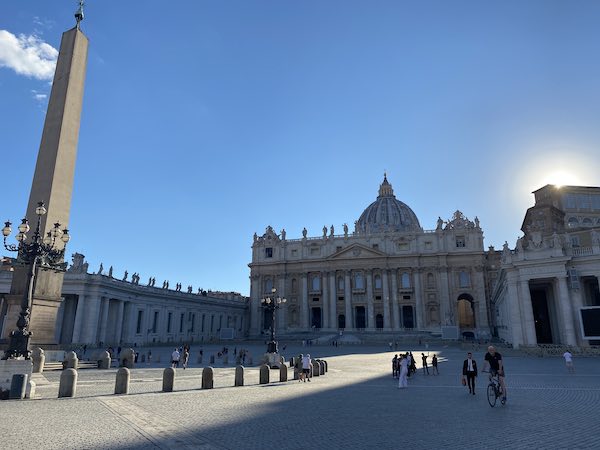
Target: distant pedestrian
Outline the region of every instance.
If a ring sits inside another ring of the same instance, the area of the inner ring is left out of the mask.
[[[416,361],[412,353],[413,352],[409,352],[410,358],[409,369],[409,373],[415,374],[417,370],[416,363]]]
[[[438,359],[436,354],[434,354],[432,358],[432,367],[433,367],[432,371],[434,375],[439,375],[438,364]]]
[[[398,374],[398,355],[396,354],[392,360],[392,372],[393,378],[396,378]]]
[[[307,378],[310,383],[312,374],[311,373],[311,361],[310,354],[308,354],[302,357],[302,363],[303,381],[306,382]]]
[[[408,368],[409,366],[408,361],[408,357],[406,354],[403,358],[401,355],[399,362],[400,368],[399,381],[398,388],[403,389],[401,388],[406,388],[408,385],[407,379],[408,373]]]
[[[189,352],[187,348],[185,348],[183,354],[183,358],[182,365],[184,370],[187,368],[189,360]]]
[[[179,365],[180,357],[180,353],[176,347],[172,353],[171,358],[172,366],[173,368],[177,368]]]
[[[422,354],[422,362],[423,372],[424,376],[425,374],[429,375],[429,372],[427,360],[427,356],[423,353]]]
[[[573,358],[573,356],[569,350],[567,350],[563,355],[568,373],[574,373]]]
[[[467,359],[464,360],[462,372],[463,376],[463,384],[465,384],[465,377],[466,379],[466,383],[469,389],[469,394],[475,395],[475,379],[477,376],[477,366],[476,362],[472,357],[472,353],[468,351],[467,355]]]

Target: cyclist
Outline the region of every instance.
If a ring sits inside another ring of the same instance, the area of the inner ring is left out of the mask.
[[[483,372],[487,370],[485,369],[489,366],[490,378],[497,374],[499,379],[500,384],[502,388],[502,397],[501,401],[504,403],[506,402],[507,392],[505,381],[505,372],[502,358],[501,354],[497,352],[493,346],[488,346],[488,351],[485,355],[484,360]]]

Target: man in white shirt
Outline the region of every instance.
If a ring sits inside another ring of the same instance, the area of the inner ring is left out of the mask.
[[[566,366],[569,373],[574,373],[574,369],[573,362],[572,358],[573,358],[572,354],[571,354],[568,349],[563,355],[563,357],[565,360]]]
[[[312,375],[311,370],[311,361],[310,354],[308,354],[302,357],[302,374],[304,382],[308,379],[309,383],[311,380]]]
[[[177,368],[179,364],[180,356],[180,354],[177,348],[176,347],[172,353],[172,366],[173,368]]]

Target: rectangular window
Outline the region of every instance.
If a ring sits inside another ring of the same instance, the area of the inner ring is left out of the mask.
[[[403,243],[398,243],[398,250],[401,251],[408,251],[409,249],[409,244],[407,243],[401,242]]]
[[[310,250],[311,255],[319,255],[320,253],[320,248],[318,247],[312,247]]]
[[[158,320],[159,312],[155,310],[153,320],[152,333],[156,333],[157,331]]]
[[[297,249],[292,249],[291,251],[291,255],[293,256],[297,256],[298,254],[298,253]]]
[[[265,257],[268,258],[272,258],[273,254],[273,248],[269,247],[265,248]]]
[[[411,298],[411,296],[409,295],[404,295],[403,298],[405,300],[410,300]]]
[[[383,298],[381,296],[377,296],[376,295],[375,300],[379,300],[379,301]]]
[[[461,271],[459,275],[459,286],[462,288],[470,287],[470,274],[467,272]]]
[[[344,298],[343,296],[339,296],[338,299],[339,300],[337,301],[344,302]]]
[[[314,302],[318,302],[320,299],[317,297],[313,297],[312,301]]]
[[[457,236],[456,239],[456,247],[459,248],[464,248],[465,246],[465,237],[463,236]]]
[[[578,197],[577,202],[579,210],[580,209],[590,209],[590,200],[589,195],[583,194],[579,194]]]
[[[374,244],[373,243],[372,248],[377,250],[379,249],[379,245],[378,244]]]
[[[430,241],[426,241],[425,244],[425,249],[427,250],[431,250],[432,248],[432,242]]]
[[[576,207],[576,195],[572,194],[566,194],[565,197],[565,204],[567,209],[575,209]]]
[[[181,313],[180,318],[180,322],[179,333],[183,333],[183,327],[185,315],[184,313]]]
[[[168,314],[167,329],[167,333],[171,333],[172,316],[172,312],[169,312]]]
[[[580,241],[579,236],[571,236],[571,241],[572,247],[580,247]]]
[[[142,323],[143,319],[143,311],[139,309],[138,313],[136,329],[136,334],[141,334]]]

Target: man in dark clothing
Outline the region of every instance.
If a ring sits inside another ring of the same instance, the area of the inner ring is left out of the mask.
[[[502,401],[504,403],[506,402],[507,390],[505,384],[505,372],[502,357],[500,353],[496,352],[495,347],[489,345],[488,351],[485,355],[484,360],[484,372],[489,365],[490,377],[498,374],[500,385],[501,385],[503,394]]]
[[[475,395],[475,379],[477,376],[477,368],[476,361],[472,359],[472,353],[468,351],[467,355],[467,359],[464,360],[463,365],[463,377],[466,377],[467,384],[469,388],[469,393]]]
[[[428,376],[429,374],[429,372],[427,360],[427,356],[423,353],[422,354],[423,374],[427,373]]]

